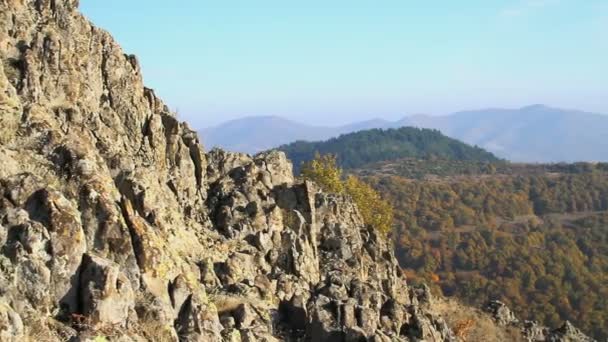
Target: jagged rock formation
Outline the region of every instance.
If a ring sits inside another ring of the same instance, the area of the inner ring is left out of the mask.
[[[102,336],[111,340],[198,341],[365,341],[456,340],[444,319],[433,313],[429,290],[409,288],[398,267],[389,244],[362,221],[357,209],[348,198],[321,192],[313,183],[296,182],[284,154],[274,152],[253,157],[216,150],[205,153],[196,134],[185,124],[178,121],[151,89],[144,88],[137,58],[125,54],[108,33],[91,25],[77,10],[77,0],[0,0],[0,289],[0,340],[5,341],[87,340]]]
[[[525,340],[530,341],[575,341],[590,342],[594,340],[581,333],[582,332],[567,321],[560,327],[556,329],[552,329],[541,326],[536,322],[532,321],[525,321],[521,322],[511,310],[503,303],[499,301],[491,301],[486,305],[485,310],[490,313],[497,323],[502,326],[509,326],[516,327],[520,329]]]

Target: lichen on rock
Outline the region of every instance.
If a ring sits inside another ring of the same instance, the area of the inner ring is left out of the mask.
[[[88,340],[100,337],[119,340],[244,341],[415,341],[448,341],[457,339],[443,318],[433,313],[430,293],[409,287],[398,266],[389,241],[363,223],[358,209],[347,196],[323,193],[314,183],[296,181],[284,153],[274,152],[252,156],[216,150],[205,152],[196,133],[186,124],[179,122],[152,90],[144,87],[138,60],[124,52],[108,33],[92,25],[79,13],[77,0],[0,0],[0,263],[0,340]]]

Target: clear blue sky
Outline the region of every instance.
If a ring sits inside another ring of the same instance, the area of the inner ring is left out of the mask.
[[[415,113],[442,114],[460,110],[488,107],[518,107],[534,103],[608,113],[608,0],[427,0],[310,0],[306,1],[264,0],[184,0],[180,1],[132,0],[81,0],[81,11],[97,24],[111,32],[127,52],[137,54],[142,64],[146,84],[154,88],[168,104],[196,127],[209,126],[226,120],[249,115],[277,115],[311,123],[335,124],[376,117],[392,119]]]

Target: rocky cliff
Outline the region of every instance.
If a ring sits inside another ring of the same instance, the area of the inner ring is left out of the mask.
[[[374,341],[455,340],[459,338],[435,307],[427,288],[409,288],[399,270],[389,243],[363,222],[351,199],[321,192],[313,183],[296,181],[284,154],[275,152],[254,157],[215,150],[205,153],[196,134],[184,123],[179,122],[152,90],[144,87],[137,58],[125,54],[108,33],[90,24],[77,10],[78,0],[0,0],[0,257],[0,341],[60,341],[64,340],[171,341]]]

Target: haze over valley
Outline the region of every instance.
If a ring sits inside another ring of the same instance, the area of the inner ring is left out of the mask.
[[[606,94],[608,7],[605,0],[483,0],[434,2],[390,0],[283,1],[0,0],[0,342],[596,342],[608,340],[608,117]],[[411,113],[445,113],[460,108],[475,108],[447,115],[405,115]]]
[[[561,109],[543,105],[532,105],[517,109],[488,109],[459,112],[444,116],[419,115],[407,116],[397,121],[374,119],[341,126],[312,126],[278,117],[248,117],[227,122],[221,125],[201,130],[204,142],[208,147],[218,147],[253,154],[299,140],[310,141],[321,141],[347,133],[376,128],[395,128],[409,126],[436,129],[448,136],[484,148],[502,158],[515,162],[553,162],[608,161],[608,115]]]

